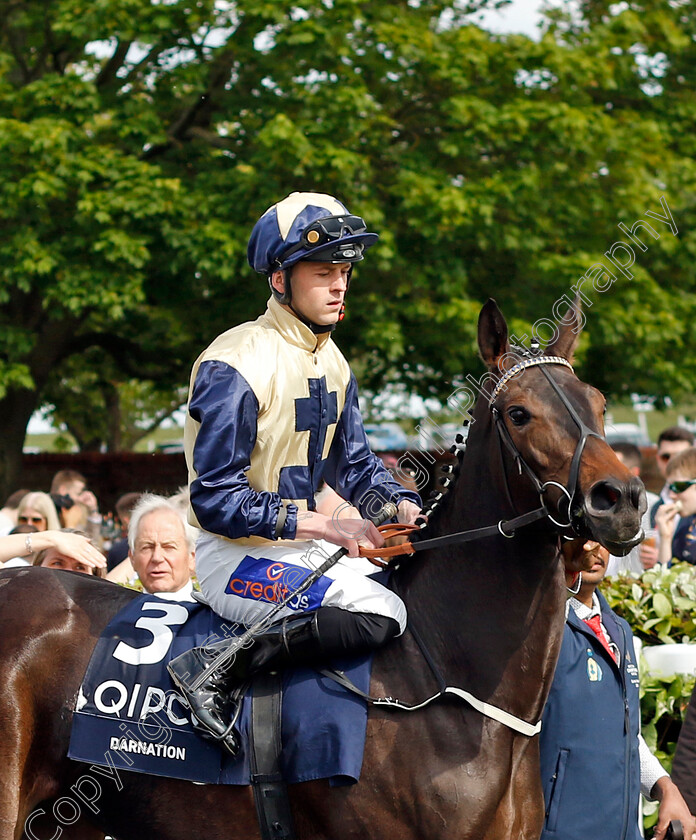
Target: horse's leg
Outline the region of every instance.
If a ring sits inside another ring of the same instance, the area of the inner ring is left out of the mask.
[[[538,840],[542,830],[544,809],[543,802],[543,795],[539,770],[538,748],[535,742],[527,742],[515,762],[509,785],[499,805],[493,820],[486,830],[482,840]]]
[[[32,803],[38,801],[33,795],[32,785],[27,785],[26,768],[30,746],[30,734],[33,729],[34,720],[32,705],[20,674],[14,673],[10,675],[2,672],[0,679],[4,687],[0,700],[0,784],[0,840],[16,840],[22,836],[24,824],[31,811]]]

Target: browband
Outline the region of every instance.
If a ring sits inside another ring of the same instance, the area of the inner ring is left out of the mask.
[[[525,369],[529,367],[545,364],[552,364],[563,365],[573,371],[573,368],[569,361],[562,357],[558,356],[540,356],[532,358],[526,359],[516,364],[511,368],[506,371],[497,383],[489,399],[489,405],[492,405],[500,392],[505,386],[507,382]]]

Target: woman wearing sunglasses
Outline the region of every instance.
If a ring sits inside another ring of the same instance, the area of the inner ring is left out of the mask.
[[[667,564],[673,559],[696,564],[696,447],[692,447],[670,458],[668,465],[666,475],[671,500],[657,509],[655,520],[660,536],[659,562]],[[677,524],[677,516],[681,517]]]
[[[51,498],[47,493],[39,492],[31,492],[24,496],[18,507],[17,525],[33,525],[38,531],[59,530],[61,526],[56,508]]]

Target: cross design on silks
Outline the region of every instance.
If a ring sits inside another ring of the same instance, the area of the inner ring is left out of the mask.
[[[338,419],[337,400],[337,391],[327,391],[326,376],[318,378],[308,378],[309,397],[295,398],[295,431],[300,432],[310,431],[309,437],[306,466],[287,466],[280,469],[278,491],[281,497],[287,499],[307,499],[311,510],[314,506],[314,491],[321,478],[324,463],[322,457],[329,425],[336,423]]]

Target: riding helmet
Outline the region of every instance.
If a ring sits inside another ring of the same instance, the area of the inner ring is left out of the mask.
[[[363,251],[377,241],[379,235],[367,231],[364,219],[351,214],[341,202],[327,194],[303,192],[294,192],[268,209],[254,226],[248,245],[248,261],[253,269],[270,277],[274,271],[285,270],[300,261],[307,260],[335,263],[353,263],[363,259]]]

